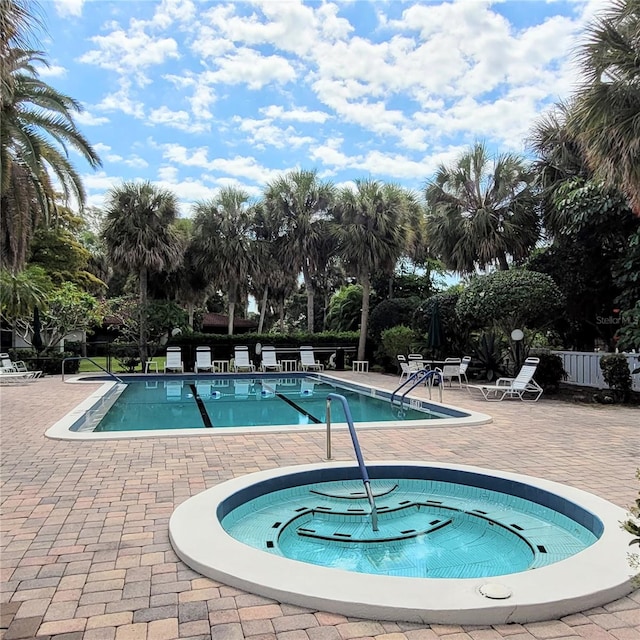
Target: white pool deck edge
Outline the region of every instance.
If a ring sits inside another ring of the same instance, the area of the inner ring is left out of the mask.
[[[273,555],[243,544],[225,533],[216,515],[217,506],[232,494],[249,486],[288,474],[334,467],[356,466],[342,462],[293,466],[250,474],[225,482],[188,499],[174,510],[169,523],[170,539],[176,553],[186,564],[203,575],[232,586],[283,602],[355,617],[425,623],[456,624],[487,624],[522,623],[554,619],[611,602],[630,593],[632,572],[627,559],[629,537],[619,524],[627,517],[623,509],[591,493],[540,478],[462,465],[407,461],[366,461],[369,465],[432,467],[461,470],[525,483],[556,494],[579,505],[598,516],[604,524],[603,534],[593,545],[566,560],[534,570],[490,578],[454,579],[406,578],[355,573],[308,564]],[[493,600],[481,595],[479,588],[488,583],[506,586],[513,593],[507,600]]]
[[[103,399],[118,382],[103,382],[97,390],[46,431],[45,436],[50,439],[67,440],[105,440],[162,437],[182,437],[191,436],[210,437],[218,435],[227,435],[257,433],[295,432],[326,431],[326,424],[300,424],[267,426],[225,427],[182,429],[107,432],[75,431],[71,429],[89,411],[100,405]],[[435,401],[417,397],[409,394],[407,399],[465,413],[468,416],[422,420],[371,422],[358,424],[357,429],[414,428],[436,428],[456,426],[477,426],[492,422],[492,417],[486,414]],[[390,390],[370,385],[348,381],[323,373],[313,376],[328,379],[340,386],[354,387],[369,391],[368,395],[380,394],[387,396]],[[66,382],[72,384],[96,384],[99,380],[91,380],[90,374],[81,374],[70,378]],[[171,376],[170,380],[189,379],[198,379],[197,374],[187,374],[183,376]],[[331,424],[332,429],[343,430],[347,428],[346,423],[335,422]],[[140,375],[139,380],[150,380],[149,376]],[[211,375],[202,378],[211,379]],[[101,373],[95,378],[103,377]]]

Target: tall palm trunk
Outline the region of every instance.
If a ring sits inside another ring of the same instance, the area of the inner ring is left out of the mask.
[[[261,303],[260,315],[258,329],[258,333],[261,334],[263,330],[264,320],[266,312],[266,307],[268,299],[268,286],[265,286]]]
[[[303,268],[303,274],[307,296],[307,329],[309,333],[314,333],[314,303],[315,291],[308,269],[305,265]]]
[[[504,252],[502,252],[498,255],[499,269],[504,271],[509,270],[509,265],[506,256]]]
[[[362,281],[363,293],[360,326],[360,333],[358,347],[358,353],[357,360],[365,360],[365,351],[366,339],[368,328],[368,322],[370,302],[370,294],[371,288],[370,277],[367,275]]]
[[[283,334],[285,331],[285,303],[284,298],[278,302],[279,320],[280,330]]]
[[[228,317],[228,335],[233,335],[234,327],[234,320],[236,299],[237,287],[236,283],[232,283],[229,288]]]
[[[140,355],[142,363],[146,362],[148,353],[147,338],[147,300],[148,278],[148,271],[146,267],[142,267],[140,270],[139,294],[140,306],[140,328],[139,345]]]

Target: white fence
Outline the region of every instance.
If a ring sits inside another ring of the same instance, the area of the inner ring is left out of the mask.
[[[604,381],[600,367],[600,358],[608,353],[601,352],[553,351],[553,353],[560,356],[563,362],[563,366],[569,375],[566,383],[582,386],[604,389],[609,387]],[[631,372],[640,366],[640,354],[629,353],[625,353]],[[640,374],[632,375],[632,387],[634,391],[640,391]]]

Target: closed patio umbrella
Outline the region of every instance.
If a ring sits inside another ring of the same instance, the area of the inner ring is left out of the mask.
[[[436,354],[444,342],[443,330],[440,315],[439,305],[436,301],[432,307],[428,333],[428,345],[433,351]]]

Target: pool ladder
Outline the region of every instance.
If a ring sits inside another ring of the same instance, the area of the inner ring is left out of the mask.
[[[339,394],[331,393],[327,395],[326,413],[327,435],[327,458],[331,460],[331,400],[338,400],[342,404],[353,445],[356,457],[359,467],[367,498],[371,507],[371,518],[373,531],[378,531],[378,521],[377,510],[370,484],[370,480],[368,474],[363,458],[352,416],[348,403],[345,396]]]
[[[402,409],[406,395],[416,387],[422,383],[429,383],[429,398],[431,398],[431,386],[434,379],[438,379],[439,401],[442,402],[442,394],[443,378],[441,370],[436,368],[432,370],[420,369],[407,378],[404,382],[397,387],[392,394],[390,400],[391,404],[393,405],[396,394],[408,384],[411,382],[413,383],[403,394],[400,399],[400,409]]]

